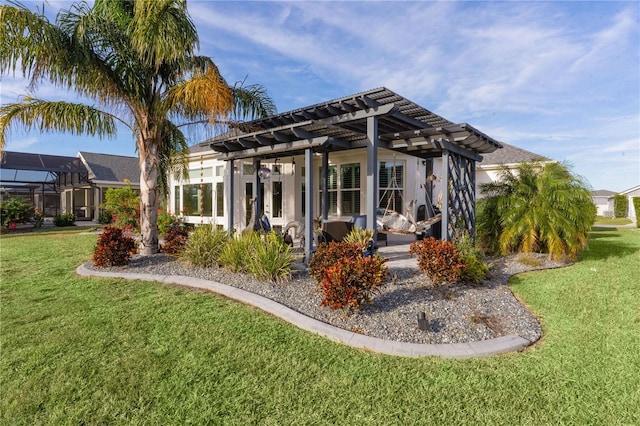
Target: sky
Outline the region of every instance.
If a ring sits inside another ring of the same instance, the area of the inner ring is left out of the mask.
[[[468,123],[493,138],[555,160],[569,162],[574,173],[586,179],[592,188],[621,192],[640,184],[640,2],[546,2],[450,2],[356,2],[297,2],[191,1],[187,5],[200,37],[200,54],[212,58],[229,84],[244,80],[264,85],[275,102],[279,113],[384,86],[455,123]],[[5,150],[75,156],[80,151],[136,156],[133,135],[122,129],[115,140],[55,133],[24,132],[18,129],[10,133]],[[20,95],[30,94],[49,100],[86,101],[65,90],[42,83],[34,93],[27,92],[27,80],[5,73],[0,79],[0,105],[16,101]],[[68,8],[71,2],[50,0],[45,7],[53,17],[59,8]],[[33,9],[43,5],[43,1],[22,1]],[[203,141],[204,137],[191,136],[190,145]]]

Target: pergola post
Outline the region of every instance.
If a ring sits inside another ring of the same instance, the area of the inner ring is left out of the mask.
[[[378,120],[377,116],[371,116],[367,118],[366,148],[367,146],[367,174],[366,183],[367,187],[366,206],[366,227],[374,232],[374,241],[376,240],[375,236],[377,220],[376,215],[378,200],[378,149]]]
[[[314,228],[313,215],[314,217],[313,200],[315,192],[313,182],[313,150],[309,148],[305,150],[305,157],[304,162],[306,170],[305,177],[305,198],[304,200],[306,213],[304,218],[305,232],[305,243],[304,248],[305,258],[305,264],[309,263],[313,250],[313,234]]]
[[[255,210],[255,219],[257,224],[261,217],[262,209],[262,196],[261,191],[259,171],[261,167],[261,163],[259,158],[255,157],[254,156],[253,161],[254,174],[255,202],[253,207]]]
[[[449,182],[450,178],[449,167],[449,151],[445,149],[442,153],[442,193],[441,220],[441,240],[445,241],[449,241],[449,234],[448,230],[449,226],[449,216],[450,212],[449,205]]]
[[[235,204],[234,200],[235,196],[235,175],[234,171],[235,165],[235,160],[231,160],[227,162],[228,178],[227,183],[228,187],[227,208],[227,230],[230,234],[234,232],[234,208]]]
[[[321,184],[322,192],[322,211],[321,215],[323,221],[328,219],[329,203],[329,194],[328,190],[329,178],[328,172],[329,164],[329,153],[326,151],[322,151],[322,167],[321,176],[322,180]]]

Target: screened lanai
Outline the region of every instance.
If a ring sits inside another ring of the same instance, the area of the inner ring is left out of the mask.
[[[424,159],[442,158],[441,176],[446,188],[442,195],[443,212],[440,226],[442,239],[451,239],[456,229],[466,229],[471,235],[475,235],[475,162],[483,160],[481,155],[502,148],[499,142],[465,123],[457,124],[433,113],[392,91],[383,87],[238,125],[229,132],[203,143],[218,153],[218,159],[230,162],[228,169],[234,171],[234,161],[253,159],[257,186],[260,161],[286,156],[304,155],[304,167],[312,171],[314,155],[322,155],[321,191],[323,199],[321,217],[327,219],[327,169],[331,152],[366,148],[366,200],[365,205],[366,227],[376,232],[376,213],[378,206],[378,149],[386,149]],[[314,212],[315,183],[313,173],[306,173],[304,179],[306,189],[304,203],[306,212]],[[308,259],[313,247],[313,217],[308,213],[305,217],[305,251]],[[230,173],[227,198],[230,205],[234,204],[234,173]],[[233,208],[227,218],[230,230],[233,225]]]
[[[68,183],[64,179],[70,179],[70,176],[76,176],[77,181],[87,181],[87,170],[79,158],[73,157],[4,151],[1,155],[0,166],[0,185],[3,194],[28,198],[48,216],[52,216],[59,213],[59,197],[60,187]]]

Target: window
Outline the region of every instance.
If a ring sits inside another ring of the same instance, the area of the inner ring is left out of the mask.
[[[272,218],[279,218],[283,217],[283,205],[282,200],[283,202],[282,190],[283,186],[281,181],[273,181],[272,184]]]
[[[220,182],[216,183],[216,216],[219,217],[223,217],[224,215],[224,184],[223,182]]]
[[[359,163],[351,163],[338,166],[334,165],[328,167],[328,215],[349,215],[360,214],[360,179],[361,169]],[[322,190],[320,190],[320,208],[322,212]]]
[[[193,179],[208,178],[212,177],[213,173],[213,169],[210,167],[206,168],[204,168],[190,169],[188,173],[189,179],[191,180]]]
[[[245,223],[248,224],[250,220],[251,216],[252,209],[253,189],[253,185],[250,181],[245,184]]]
[[[253,175],[254,171],[254,169],[253,164],[243,164],[242,167],[242,171],[243,175]]]
[[[340,183],[341,214],[344,215],[349,215],[360,214],[360,164],[358,163],[340,165],[341,177]]]
[[[395,211],[402,214],[403,210],[404,182],[404,161],[388,161],[379,163],[378,181],[379,183],[379,207],[385,209]]]
[[[196,184],[184,185],[182,193],[183,199],[183,214],[190,216],[212,216],[212,183],[207,183],[205,184]]]
[[[224,174],[224,166],[220,165],[215,167],[215,175],[218,176],[223,176]]]

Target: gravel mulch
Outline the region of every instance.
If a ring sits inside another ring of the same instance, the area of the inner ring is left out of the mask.
[[[566,266],[560,263],[549,261],[545,255],[533,255],[534,262],[520,263],[516,255],[491,260],[491,278],[478,285],[467,285],[462,283],[434,288],[419,270],[412,268],[390,268],[390,277],[383,288],[373,299],[373,303],[362,308],[359,312],[349,315],[340,310],[335,311],[319,306],[322,296],[314,280],[304,271],[296,271],[289,282],[281,285],[260,281],[248,275],[232,273],[222,269],[194,267],[164,254],[159,254],[147,257],[133,256],[128,266],[95,268],[91,262],[85,265],[91,270],[190,276],[214,281],[250,291],[276,301],[306,315],[344,329],[374,337],[402,342],[425,343],[458,343],[484,340],[510,334],[514,334],[533,342],[541,337],[541,329],[536,317],[518,301],[507,285],[508,277],[526,271]],[[418,329],[417,318],[422,311],[429,321],[430,330]]]

